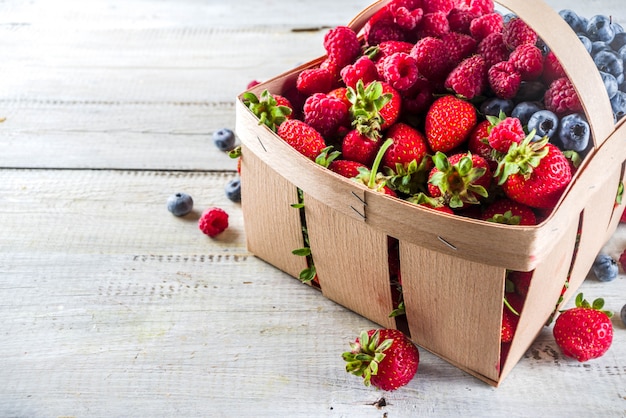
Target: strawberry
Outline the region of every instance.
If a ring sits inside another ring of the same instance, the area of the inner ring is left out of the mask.
[[[445,153],[457,147],[466,141],[469,134],[477,123],[477,116],[475,107],[470,103],[457,97],[450,95],[446,95],[435,100],[427,112],[425,119],[425,131],[427,140],[432,151],[435,152],[440,151]]]
[[[467,149],[473,154],[479,155],[487,160],[492,171],[497,169],[498,162],[494,158],[493,148],[489,145],[488,140],[489,132],[492,126],[491,122],[488,120],[483,120],[478,123],[470,133],[467,143]]]
[[[307,98],[304,104],[303,110],[304,114],[304,122],[308,124],[319,132],[324,138],[330,138],[338,131],[339,127],[349,125],[349,108],[341,99],[322,93],[315,93]]]
[[[365,135],[360,133],[355,128],[347,133],[342,142],[341,150],[344,159],[345,159],[357,162],[369,167],[373,162],[380,146],[380,142]]]
[[[353,62],[361,53],[361,46],[356,33],[350,28],[346,26],[338,26],[329,30],[324,36],[323,45],[327,53],[327,56],[335,61],[340,68]]]
[[[364,135],[374,140],[378,139],[382,131],[393,125],[398,118],[400,113],[402,99],[397,90],[387,83],[375,81],[365,86],[363,82],[359,80],[355,88],[348,87],[347,97],[352,104],[350,111],[354,126],[360,134]]]
[[[384,155],[387,150],[393,143],[393,139],[386,139],[379,148],[371,167],[371,169],[367,168],[358,168],[359,173],[354,180],[365,185],[370,189],[395,197],[397,197],[397,193],[387,185],[388,178],[378,171]]]
[[[513,200],[534,208],[545,209],[553,209],[572,178],[570,166],[567,159],[557,147],[549,143],[547,137],[533,143],[534,130],[519,144],[513,143],[508,152],[501,161],[495,174],[506,196]]]
[[[416,59],[404,52],[397,52],[382,59],[377,66],[379,74],[382,76],[383,80],[390,84],[395,89],[399,91],[405,91],[411,88],[416,82],[419,76]]]
[[[482,213],[481,219],[491,222],[512,225],[536,225],[537,221],[535,213],[530,207],[506,198],[501,198],[489,204]]]
[[[511,342],[514,336],[519,320],[519,316],[514,313],[505,305],[507,304],[503,304],[502,316],[501,337],[501,342],[506,343]]]
[[[602,311],[604,300],[600,298],[594,300],[592,304],[583,299],[583,294],[581,293],[576,296],[575,307],[561,312],[554,325],[553,330],[555,341],[564,355],[574,358],[580,362],[584,362],[604,355],[611,345],[613,338],[613,328],[610,318],[613,312]]]
[[[463,60],[450,73],[446,79],[444,84],[445,88],[469,100],[481,95],[485,91],[488,84],[488,70],[485,59],[481,55],[477,54]]]
[[[298,91],[308,96],[315,93],[327,93],[335,86],[335,75],[326,68],[309,68],[302,71],[298,76],[296,82],[296,87]]]
[[[522,80],[522,76],[515,68],[513,64],[507,61],[502,61],[495,64],[488,69],[488,81],[492,91],[496,94],[497,97],[504,99],[513,99],[516,95],[520,87]]]
[[[359,173],[359,168],[368,168],[363,164],[355,161],[345,160],[334,160],[329,164],[328,169],[344,177],[351,178],[356,177]]]
[[[289,119],[282,123],[278,128],[277,133],[284,141],[306,157],[314,161],[317,157],[324,149],[326,145],[321,134],[309,125],[297,119]]]
[[[342,357],[346,362],[346,371],[357,376],[363,377],[365,386],[372,385],[382,390],[392,391],[409,383],[417,373],[419,362],[419,353],[417,348],[400,330],[386,329],[363,331],[355,342],[350,344],[351,351],[343,353]]]
[[[480,203],[479,199],[487,197],[489,188],[491,184],[492,173],[486,160],[480,156],[467,153],[454,154],[449,157],[438,151],[433,157],[434,167],[429,174],[428,185],[428,190],[431,197],[443,197],[446,204],[452,209],[461,208]]]
[[[396,164],[401,164],[405,169],[414,160],[418,165],[427,154],[427,145],[426,140],[422,133],[408,125],[403,123],[396,123],[386,132],[386,138],[392,139],[393,143],[389,148],[385,154],[382,161],[383,165],[392,169],[396,169]]]
[[[242,102],[251,110],[253,114],[259,118],[259,125],[265,125],[275,132],[280,124],[291,117],[293,110],[290,102],[282,96],[271,94],[268,90],[264,90],[258,98],[253,92],[247,92],[242,95]]]
[[[530,283],[532,279],[533,272],[511,271],[507,274],[507,279],[513,284],[515,293],[525,298],[527,296]]]

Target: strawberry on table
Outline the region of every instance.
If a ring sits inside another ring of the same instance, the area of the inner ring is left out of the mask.
[[[579,293],[576,299],[576,306],[561,313],[554,324],[553,333],[556,342],[563,354],[582,362],[602,356],[609,349],[613,339],[613,329],[611,321],[612,312],[602,310],[605,301],[601,298],[594,300],[592,304],[583,299],[583,294]]]
[[[372,385],[382,390],[392,391],[409,383],[417,373],[419,362],[419,353],[417,348],[401,331],[390,329],[363,331],[354,343],[350,343],[351,351],[343,353],[342,357],[346,362],[346,371],[362,378],[366,386]]]

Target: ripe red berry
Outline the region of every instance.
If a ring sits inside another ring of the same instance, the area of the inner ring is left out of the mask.
[[[521,18],[514,17],[505,24],[502,29],[503,39],[508,48],[512,51],[522,44],[528,44],[535,45],[538,39],[538,36],[533,29],[528,26]]]
[[[477,41],[481,41],[489,35],[493,33],[498,33],[502,31],[503,25],[503,18],[501,14],[496,12],[483,15],[473,20],[470,26],[470,33]]]
[[[201,216],[198,223],[199,229],[205,234],[211,237],[214,237],[218,235],[228,228],[229,224],[228,223],[229,215],[222,209],[217,207],[213,207],[206,210]]]
[[[399,91],[405,91],[411,88],[417,80],[419,75],[416,60],[408,54],[403,52],[397,52],[381,60],[378,66],[378,71],[382,78],[394,88]]]
[[[502,61],[490,67],[488,71],[488,78],[489,84],[494,93],[500,98],[505,99],[511,99],[515,97],[521,84],[522,76],[515,68],[512,63],[506,61]]]
[[[509,62],[512,63],[516,71],[520,73],[523,81],[530,81],[538,79],[543,74],[544,60],[543,54],[540,49],[534,45],[526,43],[518,46],[509,56]]]
[[[306,95],[310,95],[316,93],[327,93],[333,88],[335,81],[334,75],[325,68],[310,68],[302,71],[298,76],[296,83],[297,90]]]
[[[307,98],[303,107],[304,115],[304,122],[308,124],[319,132],[323,137],[330,137],[334,135],[340,127],[349,124],[349,116],[348,111],[349,109],[341,99],[321,93],[315,93]]]
[[[341,68],[353,62],[360,53],[361,49],[360,43],[356,33],[350,28],[346,26],[338,26],[328,31],[324,37],[323,45],[329,57],[333,58],[337,65]]]
[[[545,92],[544,99],[546,109],[551,111],[560,116],[570,113],[582,112],[583,110],[582,104],[572,83],[567,77],[563,77],[554,81]]]

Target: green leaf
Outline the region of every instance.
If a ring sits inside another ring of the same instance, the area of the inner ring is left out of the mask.
[[[598,310],[602,310],[602,309],[604,306],[605,302],[603,298],[596,298],[592,303],[592,308]]]
[[[303,269],[300,273],[299,275],[299,279],[304,283],[312,281],[315,277],[316,275],[316,271],[314,266],[311,266],[311,267]]]
[[[305,207],[304,203],[295,203],[297,204],[292,204],[291,207],[297,209],[301,209]]]
[[[292,251],[292,254],[299,256],[307,256],[311,255],[311,249],[306,247],[304,248],[297,249]]]

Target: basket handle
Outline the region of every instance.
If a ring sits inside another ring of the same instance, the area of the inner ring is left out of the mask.
[[[495,0],[496,3],[506,8],[517,15],[533,28],[539,36],[558,57],[566,73],[572,82],[581,100],[590,125],[595,149],[598,149],[614,130],[613,114],[608,95],[603,93],[605,89],[602,79],[591,57],[575,33],[556,11],[541,0]],[[364,9],[347,25],[358,33],[375,13],[389,4],[390,0],[379,0]]]

